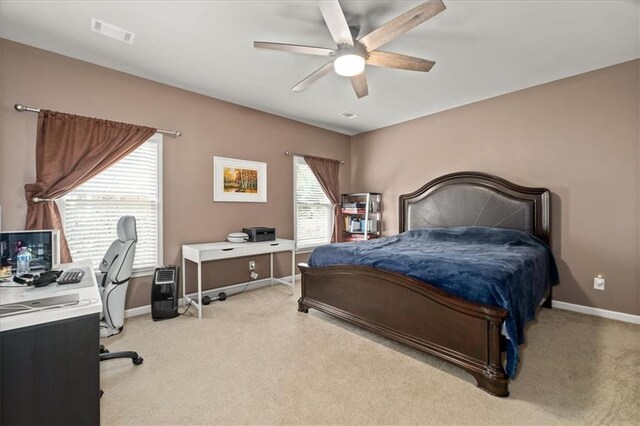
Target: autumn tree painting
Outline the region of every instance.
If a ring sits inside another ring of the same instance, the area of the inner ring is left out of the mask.
[[[232,168],[224,167],[224,192],[253,193],[258,193],[258,174],[257,170]]]

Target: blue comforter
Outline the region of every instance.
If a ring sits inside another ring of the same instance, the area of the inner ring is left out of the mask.
[[[549,287],[558,283],[558,273],[551,250],[538,238],[517,230],[479,227],[455,227],[451,228],[432,228],[412,230],[393,236],[355,243],[330,244],[316,248],[310,257],[309,264],[316,267],[344,264],[361,265],[401,273],[430,284],[466,300],[505,308],[509,312],[505,322],[506,333],[508,340],[506,371],[510,378],[516,374],[518,363],[518,346],[525,342],[524,329],[527,322],[533,320],[537,309]]]

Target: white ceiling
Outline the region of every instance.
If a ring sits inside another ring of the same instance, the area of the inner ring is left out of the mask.
[[[290,88],[325,63],[326,58],[256,50],[251,46],[254,40],[335,47],[315,1],[1,1],[0,5],[0,36],[5,38],[192,91],[351,135],[379,128],[469,103],[640,57],[640,2],[633,0],[445,1],[446,11],[384,46],[385,50],[431,59],[437,62],[431,72],[424,73],[367,67],[370,95],[358,101],[347,78],[330,74],[302,93],[291,93]],[[363,34],[420,3],[416,1],[356,1],[342,0],[342,4],[350,23],[360,20]],[[89,31],[90,21],[94,17],[134,32],[136,36],[132,46]],[[355,112],[359,117],[347,120],[337,114],[344,111]]]

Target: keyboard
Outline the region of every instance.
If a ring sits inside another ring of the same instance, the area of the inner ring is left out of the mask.
[[[84,270],[80,269],[72,269],[64,272],[58,279],[58,284],[68,284],[77,283],[81,281],[84,275]]]

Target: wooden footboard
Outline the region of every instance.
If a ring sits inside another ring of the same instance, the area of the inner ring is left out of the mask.
[[[299,264],[302,275],[302,296],[299,300],[298,311],[305,312],[312,308],[358,325],[364,328],[431,354],[465,369],[474,376],[479,387],[495,396],[508,397],[508,378],[502,366],[501,326],[508,313],[503,308],[472,303],[448,294],[434,287],[403,275],[362,266],[349,266],[345,265],[315,268]]]

